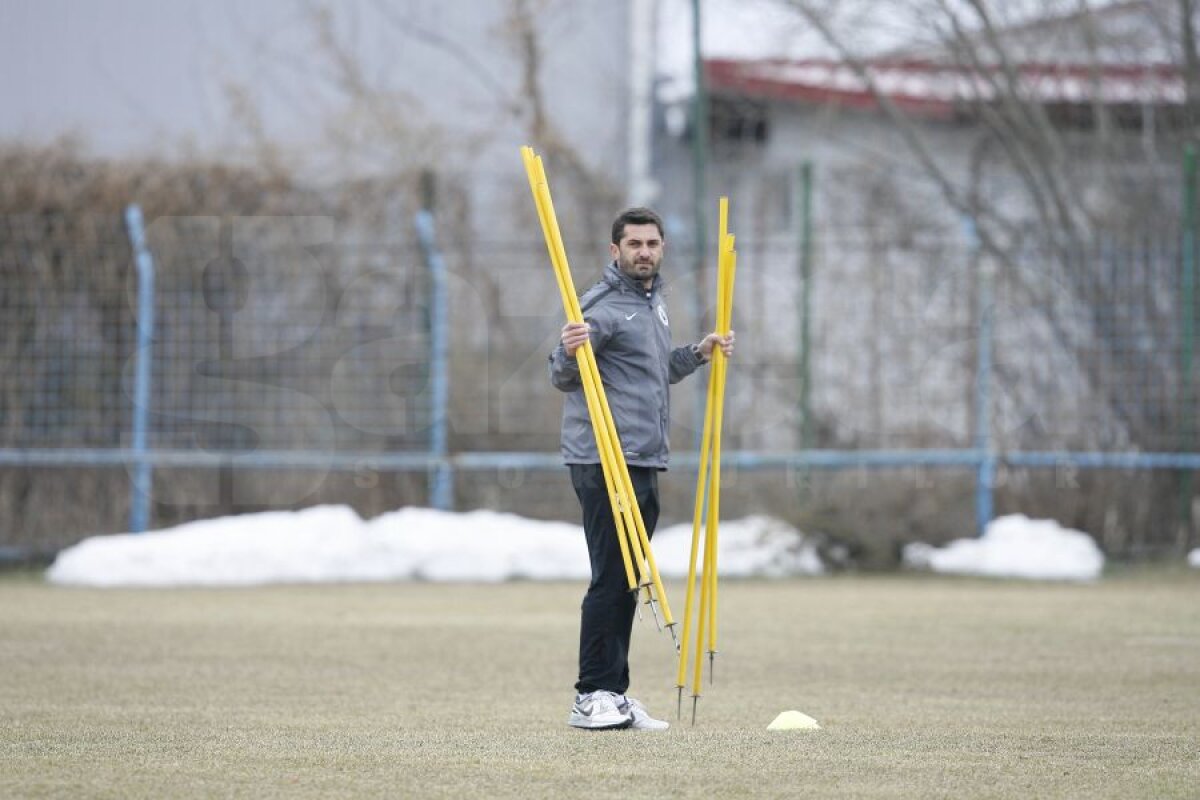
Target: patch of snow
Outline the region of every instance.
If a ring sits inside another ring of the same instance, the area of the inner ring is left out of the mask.
[[[590,569],[583,533],[579,525],[526,519],[516,515],[483,510],[458,513],[409,506],[365,522],[347,506],[320,506],[298,511],[268,512],[197,521],[159,532],[94,536],[62,551],[47,572],[47,579],[56,584],[96,586],[230,586],[291,583],[425,580],[429,581],[588,580]],[[823,567],[814,547],[793,527],[770,517],[754,516],[720,525],[718,565],[722,577],[779,576],[822,573]],[[687,576],[691,524],[666,527],[654,536],[654,553],[661,574],[667,579]]]
[[[718,572],[721,577],[748,577],[755,576],[776,577],[823,574],[824,568],[815,546],[793,527],[778,519],[765,516],[753,516],[735,521],[723,522],[718,528]],[[653,536],[653,549],[661,575],[665,577],[687,577],[692,533],[692,524],[679,524],[662,529]],[[696,568],[702,569],[702,555]]]
[[[1084,533],[1066,528],[1051,520],[1032,520],[1020,514],[997,518],[988,525],[982,537],[956,540],[941,548],[922,543],[907,544],[903,552],[903,562],[908,566],[943,573],[1048,580],[1094,580],[1100,576],[1104,563],[1104,556],[1092,538]]]

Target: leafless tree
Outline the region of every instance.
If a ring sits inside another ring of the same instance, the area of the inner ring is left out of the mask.
[[[1195,412],[1170,402],[1180,378],[1179,363],[1168,355],[1178,349],[1172,288],[1160,282],[1132,297],[1103,277],[1096,243],[1151,232],[1160,236],[1163,218],[1178,218],[1179,183],[1161,179],[1177,167],[1181,141],[1196,133],[1199,76],[1193,0],[1144,0],[1103,5],[1085,0],[1038,3],[1000,3],[989,0],[903,0],[888,6],[894,16],[881,24],[902,26],[922,44],[896,53],[865,52],[854,44],[864,38],[845,21],[860,25],[874,3],[784,0],[854,71],[871,92],[923,174],[935,184],[949,209],[972,220],[986,259],[998,267],[998,283],[1044,313],[1059,346],[1067,348],[1131,446],[1152,446],[1165,421]],[[956,114],[976,127],[978,138],[968,171],[959,171],[940,157],[925,128],[901,109],[881,86],[872,62],[881,55],[916,57],[937,62],[962,76]],[[1147,60],[1177,66],[1185,77],[1187,96],[1184,112],[1159,114],[1153,121],[1105,101],[1102,91],[1107,64],[1145,64]],[[1047,70],[1052,63],[1069,64],[1074,74],[1086,70],[1090,105],[1067,113],[1037,97],[1028,63]],[[1153,342],[1145,356],[1143,402],[1131,402],[1128,386],[1111,378],[1128,358],[1129,341],[1136,338]],[[1142,19],[1134,31],[1104,23],[1116,11]],[[1124,328],[1114,337],[1111,308],[1125,304]],[[1041,268],[1031,271],[1027,265],[1030,248],[1038,250]]]

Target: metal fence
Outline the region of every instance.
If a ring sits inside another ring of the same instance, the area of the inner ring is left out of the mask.
[[[557,399],[544,380],[544,360],[562,317],[544,268],[544,253],[535,239],[489,243],[486,260],[441,243],[432,214],[418,213],[406,237],[386,244],[336,235],[329,217],[161,217],[145,225],[135,205],[124,215],[13,214],[0,221],[0,300],[4,380],[0,427],[0,466],[19,469],[115,468],[126,471],[130,530],[152,525],[154,505],[180,501],[163,487],[164,469],[204,474],[178,492],[216,498],[197,515],[226,507],[289,506],[306,501],[323,476],[378,471],[419,475],[425,496],[407,498],[443,508],[455,505],[455,475],[478,470],[557,470]],[[1189,218],[1163,236],[1099,238],[1077,254],[1079,270],[1033,245],[1014,263],[1000,266],[980,247],[968,219],[947,236],[896,241],[861,230],[741,231],[735,324],[742,346],[731,378],[725,463],[732,470],[781,472],[802,477],[816,471],[912,468],[965,471],[973,477],[976,526],[989,521],[1006,471],[1151,470],[1178,470],[1178,518],[1193,514],[1190,472],[1200,468],[1196,419],[1194,196]],[[672,327],[677,340],[703,328],[704,300],[688,287],[711,285],[710,276],[673,268]],[[695,411],[677,402],[675,466],[694,467]],[[575,247],[575,272],[586,277],[596,268]],[[505,316],[515,286],[524,309]],[[672,264],[693,263],[685,248],[677,248]],[[287,479],[251,477],[287,470]]]

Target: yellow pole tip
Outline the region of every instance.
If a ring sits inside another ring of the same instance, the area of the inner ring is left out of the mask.
[[[796,710],[788,710],[782,712],[767,726],[768,730],[776,731],[781,730],[818,730],[822,728],[815,719]]]

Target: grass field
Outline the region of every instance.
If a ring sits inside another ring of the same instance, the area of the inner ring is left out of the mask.
[[[1094,585],[1049,585],[910,577],[842,578],[724,584],[716,685],[701,699],[696,727],[685,721],[664,733],[582,732],[567,728],[581,586],[564,584],[315,586],[227,590],[82,590],[50,587],[27,575],[0,578],[0,797],[739,797],[743,796],[1185,798],[1200,797],[1200,573],[1123,575]],[[634,694],[674,723],[674,662],[669,640],[646,621],[635,629]],[[776,713],[794,707],[820,720],[821,732],[767,732]]]

